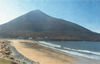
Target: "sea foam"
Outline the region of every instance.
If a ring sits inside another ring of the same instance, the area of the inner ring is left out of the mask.
[[[40,44],[44,46],[52,48],[58,50],[62,52],[67,53],[74,55],[85,57],[93,59],[100,60],[100,52],[97,52],[86,50],[74,49],[66,47],[62,47],[61,45],[49,43],[44,41],[39,41]]]

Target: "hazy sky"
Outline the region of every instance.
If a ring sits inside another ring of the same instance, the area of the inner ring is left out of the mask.
[[[100,22],[100,0],[0,0],[0,24],[2,24],[11,20],[30,11],[34,10],[39,9],[44,12],[51,16],[64,19],[78,24],[87,28],[95,32],[99,32],[100,34],[100,26],[99,28]]]

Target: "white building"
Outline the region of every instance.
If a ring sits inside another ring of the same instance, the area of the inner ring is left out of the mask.
[[[31,40],[34,38],[30,37],[27,39]]]

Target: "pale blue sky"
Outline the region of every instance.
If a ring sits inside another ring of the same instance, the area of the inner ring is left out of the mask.
[[[100,0],[0,0],[0,24],[2,24],[11,20],[30,11],[34,10],[39,9],[44,12],[51,16],[64,19],[78,24],[91,30],[95,32],[99,32],[100,34],[100,26],[99,28],[100,22]]]

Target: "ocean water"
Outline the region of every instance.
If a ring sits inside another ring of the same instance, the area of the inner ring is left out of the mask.
[[[43,45],[48,46],[59,50],[65,53],[67,53],[80,56],[87,57],[88,58],[100,60],[100,42],[96,42],[82,41],[38,41]]]

